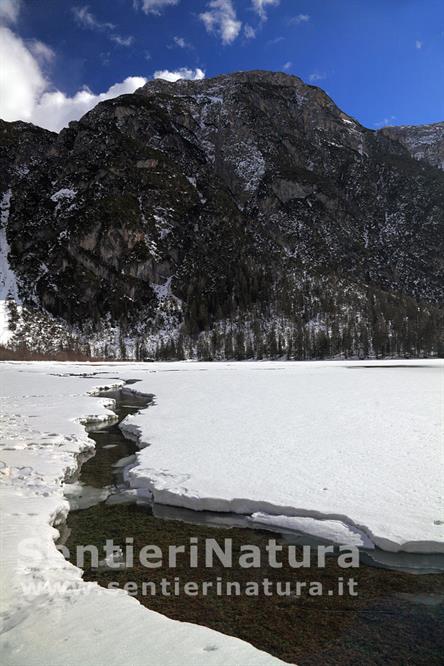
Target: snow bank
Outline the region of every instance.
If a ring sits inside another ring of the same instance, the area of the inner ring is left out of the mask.
[[[68,503],[63,494],[63,480],[77,470],[79,457],[93,446],[79,420],[105,420],[113,417],[106,399],[89,397],[86,393],[100,387],[122,384],[112,366],[104,367],[102,375],[92,379],[79,376],[58,376],[70,373],[99,372],[98,368],[54,363],[1,363],[0,414],[0,499],[2,516],[1,531],[2,566],[0,572],[1,603],[0,616],[0,661],[11,666],[45,666],[52,664],[119,666],[123,663],[133,666],[200,665],[266,666],[283,663],[248,644],[203,627],[178,622],[146,609],[124,592],[106,590],[93,583],[82,582],[80,570],[65,560],[53,544],[59,533],[55,528],[67,515]],[[32,549],[28,544],[25,552],[18,553],[26,539],[33,539]],[[43,585],[37,597],[31,586]]]

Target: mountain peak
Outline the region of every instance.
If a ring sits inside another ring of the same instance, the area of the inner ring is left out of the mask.
[[[337,107],[324,92],[286,73],[240,72],[197,81],[152,81],[135,93],[107,100],[56,136],[40,130],[0,133],[0,149],[4,165],[2,185],[9,211],[4,230],[10,249],[5,261],[14,274],[24,312],[35,324],[36,335],[29,333],[29,322],[11,314],[15,331],[11,344],[37,343],[43,314],[74,338],[98,354],[214,357],[283,356],[295,358],[367,354],[436,353],[438,346],[437,304],[442,299],[442,227],[444,216],[444,173],[412,158],[401,141],[386,132],[371,132]]]

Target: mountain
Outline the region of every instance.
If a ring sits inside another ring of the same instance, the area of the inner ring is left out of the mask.
[[[0,123],[0,136],[5,240],[2,265],[14,276],[16,290],[5,295],[9,347],[39,351],[73,348],[86,354],[127,357],[204,358],[364,356],[441,354],[443,261],[444,174],[435,163],[441,153],[441,132],[422,128],[388,128],[374,133],[340,110],[322,90],[283,73],[252,71],[219,76],[201,81],[151,81],[134,93],[103,102],[57,135],[23,123]],[[421,137],[436,137],[437,144],[427,143],[427,162],[419,149]]]
[[[414,158],[418,160],[423,160],[431,165],[444,170],[444,122],[420,126],[409,126],[389,127],[383,128],[380,132],[390,138],[400,141]]]

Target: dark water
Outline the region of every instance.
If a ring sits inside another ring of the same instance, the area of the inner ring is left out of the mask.
[[[305,593],[298,597],[260,596],[219,597],[215,594],[177,597],[136,595],[143,605],[176,619],[204,625],[245,640],[285,661],[303,666],[389,664],[414,666],[444,664],[444,576],[435,574],[415,575],[368,566],[363,558],[359,569],[345,572],[357,581],[358,596],[326,596],[312,597]],[[221,543],[226,536],[232,537],[236,553],[244,544],[255,544],[264,552],[269,539],[276,538],[284,545],[292,537],[244,528],[246,517],[181,510],[163,506],[109,505],[102,503],[85,510],[70,512],[67,523],[71,531],[67,544],[71,551],[79,544],[95,544],[100,548],[109,537],[123,547],[128,536],[134,538],[135,552],[146,544],[157,544],[165,553],[169,545],[188,544],[191,537],[202,543],[210,537]],[[217,566],[213,569],[192,568],[185,562],[172,572],[164,568],[150,570],[137,566],[121,571],[104,571],[85,566],[84,578],[106,586],[117,580],[121,587],[127,582],[160,581],[162,577],[200,582],[220,578],[243,582],[264,579],[287,581],[319,581],[328,590],[345,571],[338,567],[336,557],[330,557],[325,569],[319,569],[315,563],[307,569],[271,569],[266,563],[259,569],[241,569],[236,565],[228,571]],[[83,465],[80,475],[81,482],[97,488],[112,486],[116,490],[124,488],[121,471],[112,465],[136,452],[136,444],[124,438],[116,423],[89,431],[96,444],[96,454]],[[116,399],[116,412],[119,420],[148,406],[151,398],[136,395],[124,390],[103,392],[102,396]]]
[[[98,393],[99,397],[112,398],[116,401],[114,410],[118,419],[115,423],[101,427],[93,426],[87,429],[89,437],[95,441],[95,455],[85,462],[82,466],[80,476],[81,481],[89,486],[100,488],[105,486],[120,485],[121,481],[121,471],[113,467],[123,458],[134,455],[138,449],[136,443],[124,437],[118,424],[128,415],[134,414],[148,406],[153,397],[133,393],[124,387],[123,389],[115,389]]]

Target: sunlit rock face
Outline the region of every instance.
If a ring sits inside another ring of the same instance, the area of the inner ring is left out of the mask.
[[[442,229],[444,217],[444,174],[436,167],[442,153],[442,125],[437,125],[438,148],[418,138],[415,145],[427,145],[427,157],[418,162],[420,149],[410,147],[403,133],[411,128],[370,131],[339,109],[322,90],[283,73],[252,71],[197,81],[151,81],[134,93],[105,101],[57,135],[21,122],[0,124],[1,188],[12,191],[6,233],[10,248],[8,265],[15,272],[25,310],[54,318],[72,334],[92,342],[107,327],[118,326],[121,346],[129,339],[152,340],[161,333],[191,345],[198,334],[213,335],[213,356],[230,356],[232,341],[225,345],[227,325],[245,338],[234,345],[248,355],[248,339],[255,355],[279,353],[279,335],[285,352],[289,343],[299,358],[322,354],[365,353],[378,336],[401,341],[393,351],[399,353],[412,347],[414,339],[436,329],[442,281]],[[418,345],[429,354],[439,349],[434,332]],[[35,344],[36,334],[30,332],[26,344]],[[408,323],[415,320],[416,333]]]
[[[402,143],[413,157],[418,160],[422,160],[437,168],[444,170],[444,122],[441,122],[428,125],[412,126],[389,127],[382,129],[381,133]]]

